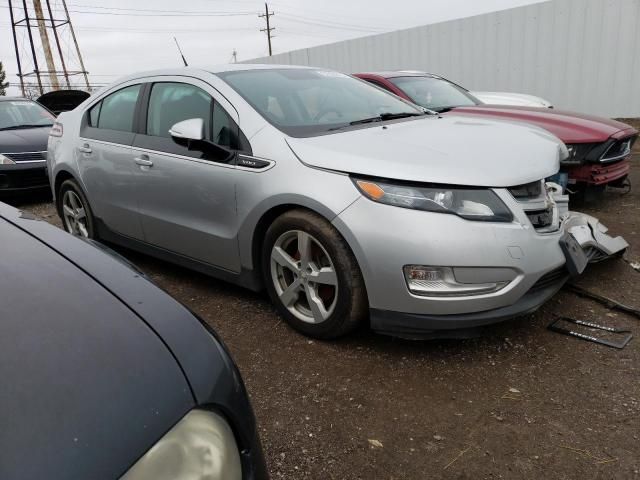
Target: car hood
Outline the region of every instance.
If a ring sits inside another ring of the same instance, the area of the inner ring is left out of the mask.
[[[0,153],[38,152],[47,150],[48,135],[51,127],[47,126],[48,127],[30,128],[15,130],[0,130]]]
[[[0,234],[4,251],[0,258],[0,289],[9,301],[0,302],[0,378],[3,386],[0,392],[0,409],[3,413],[0,460],[0,478],[7,479],[52,477],[71,479],[117,478],[150,447],[195,404],[187,381],[172,354],[149,326],[129,308],[90,276],[37,239],[0,216]],[[68,236],[69,244],[78,241]]]
[[[506,92],[469,92],[474,96],[487,103],[501,105],[515,105],[535,107],[548,108],[552,107],[552,104],[546,100],[536,96],[526,94]]]
[[[0,304],[0,378],[10,389],[0,389],[0,409],[13,412],[15,418],[4,431],[12,440],[10,452],[0,452],[0,478],[47,478],[38,468],[54,470],[60,478],[117,478],[194,405],[215,405],[225,412],[244,444],[260,456],[260,448],[252,409],[238,370],[223,344],[212,331],[190,311],[156,286],[115,252],[94,241],[84,241],[28,214],[0,202],[0,237],[3,241],[4,255],[0,256],[0,288],[13,301]],[[25,471],[26,457],[33,458],[33,450],[49,462],[34,462]],[[22,469],[19,476],[6,475],[9,468]]]
[[[538,180],[554,174],[558,171],[560,158],[566,156],[566,149],[558,139],[549,133],[536,127],[516,123],[450,115],[445,117],[430,116],[417,119],[398,121],[308,138],[288,138],[287,142],[300,161],[307,165],[342,172],[400,180],[458,185],[504,187],[522,184]]]
[[[458,107],[451,111],[449,115],[468,115],[468,114],[526,122],[544,128],[558,137],[566,143],[594,143],[603,142],[611,137],[626,133],[630,134],[638,133],[629,125],[610,119],[567,111],[526,107],[510,107],[486,105],[481,105],[470,107]]]

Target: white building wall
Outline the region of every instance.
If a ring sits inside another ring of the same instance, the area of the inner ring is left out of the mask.
[[[640,0],[551,0],[545,2],[492,13],[361,38],[279,54],[250,61],[256,63],[308,65],[330,68],[345,72],[408,69],[422,70],[442,75],[472,90],[507,91],[534,94],[550,100],[556,107],[612,117],[640,117]]]

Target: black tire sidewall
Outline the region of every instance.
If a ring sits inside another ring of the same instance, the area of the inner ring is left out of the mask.
[[[308,336],[320,339],[329,339],[341,336],[356,328],[361,316],[361,306],[364,290],[361,286],[361,274],[353,256],[346,243],[330,223],[318,215],[303,211],[294,211],[277,218],[267,231],[263,245],[261,261],[264,282],[269,296],[279,312],[293,328]],[[288,310],[281,302],[274,286],[271,274],[271,251],[278,238],[283,234],[293,230],[300,230],[313,236],[327,252],[333,264],[338,280],[338,296],[336,305],[330,317],[324,322],[317,324],[308,323],[299,319]]]
[[[63,198],[65,193],[70,190],[74,192],[80,199],[85,210],[87,222],[87,228],[90,239],[97,239],[94,217],[89,203],[84,193],[76,181],[72,179],[68,179],[62,183],[57,193],[58,213],[63,223],[63,227],[67,232],[63,210]]]

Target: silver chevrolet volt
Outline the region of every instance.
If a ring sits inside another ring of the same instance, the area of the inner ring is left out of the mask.
[[[449,335],[531,312],[556,293],[569,276],[582,273],[587,263],[618,253],[628,246],[622,238],[612,238],[595,218],[569,211],[560,187],[543,180],[557,172],[566,149],[556,137],[534,126],[470,117],[438,116],[362,81],[327,69],[258,65],[235,65],[206,69],[187,68],[140,73],[122,79],[92,96],[72,112],[61,114],[51,131],[48,149],[48,171],[59,215],[70,233],[122,245],[255,290],[265,289],[289,325],[310,337],[333,338],[348,333],[365,321],[377,332],[411,338]]]

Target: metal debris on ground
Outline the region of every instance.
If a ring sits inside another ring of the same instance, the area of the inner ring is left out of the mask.
[[[570,291],[582,297],[588,298],[598,302],[608,307],[609,309],[618,310],[640,319],[640,309],[625,305],[610,298],[588,291],[583,288],[573,284],[567,284],[566,288]]]
[[[624,348],[633,337],[629,330],[601,325],[581,320],[558,316],[548,327],[552,331],[592,342],[619,349]],[[620,340],[613,340],[582,333],[562,325],[567,323],[570,323],[597,330],[605,331],[617,335],[623,335]]]

